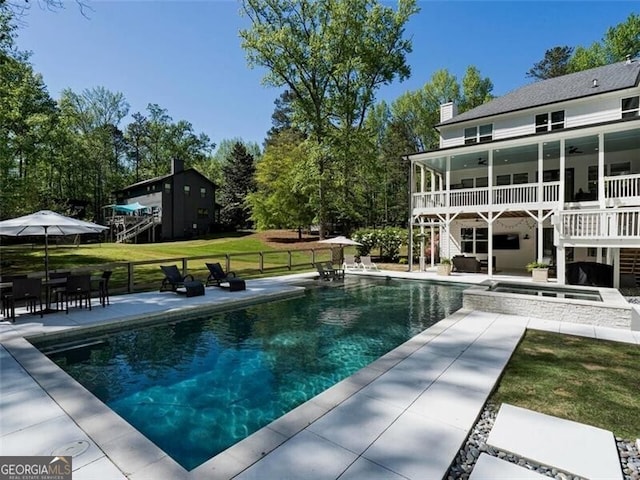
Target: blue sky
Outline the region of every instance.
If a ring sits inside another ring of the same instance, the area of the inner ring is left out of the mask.
[[[271,115],[280,90],[263,86],[261,82],[264,70],[248,68],[237,32],[249,24],[239,13],[239,4],[235,1],[204,0],[198,1],[109,1],[87,2],[93,9],[85,19],[72,1],[67,0],[65,10],[52,12],[33,6],[19,32],[18,44],[21,49],[32,51],[31,61],[36,71],[41,73],[51,95],[57,99],[64,88],[79,92],[99,85],[124,94],[131,107],[130,113],[144,111],[148,103],[156,103],[165,108],[174,120],[189,120],[197,133],[204,132],[216,143],[226,138],[238,137],[261,144],[271,124]],[[421,1],[421,13],[413,17],[407,27],[407,36],[413,39],[413,52],[407,57],[412,69],[411,79],[381,88],[377,98],[391,102],[404,91],[418,89],[439,69],[445,68],[461,79],[468,65],[474,65],[494,83],[493,95],[502,95],[531,81],[524,74],[543,57],[545,50],[558,45],[587,46],[601,39],[607,28],[625,21],[630,13],[640,11],[638,2],[556,1],[522,1]]]

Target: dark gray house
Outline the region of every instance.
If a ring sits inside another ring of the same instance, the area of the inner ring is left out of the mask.
[[[116,234],[116,241],[126,241],[146,232],[150,241],[183,239],[205,234],[211,231],[216,221],[216,185],[194,168],[184,169],[184,161],[174,158],[170,174],[132,184],[114,192],[116,199],[111,222]],[[126,205],[134,205],[138,203],[138,208],[131,212],[126,212]],[[128,213],[120,216],[119,213]]]

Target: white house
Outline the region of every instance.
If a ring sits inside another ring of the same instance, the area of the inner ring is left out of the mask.
[[[439,237],[439,244],[430,248],[439,248],[442,258],[461,254],[475,256],[486,264],[490,276],[496,267],[502,270],[524,270],[528,262],[550,260],[556,264],[558,283],[564,284],[567,262],[590,261],[613,265],[614,286],[618,286],[621,272],[640,273],[640,241],[640,60],[617,63],[530,84],[459,115],[453,103],[441,105],[441,122],[436,126],[441,136],[439,149],[411,155],[411,230]],[[421,268],[429,259],[424,252],[430,246],[423,241],[410,247],[420,249]]]

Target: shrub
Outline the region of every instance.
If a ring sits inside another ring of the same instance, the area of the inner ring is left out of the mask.
[[[527,271],[530,272],[535,269],[538,269],[549,268],[549,264],[543,262],[539,262],[535,261],[528,264],[526,266]]]

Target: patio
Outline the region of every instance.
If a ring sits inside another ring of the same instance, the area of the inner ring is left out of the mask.
[[[80,453],[74,458],[74,479],[219,478],[442,478],[456,455],[526,328],[532,328],[640,344],[640,332],[536,319],[530,317],[460,310],[353,375],[192,471],[186,471],[30,345],[23,337],[35,334],[52,334],[81,326],[100,328],[115,322],[152,321],[154,316],[168,312],[181,313],[213,303],[218,309],[260,300],[300,294],[301,289],[293,284],[310,280],[311,274],[248,281],[247,290],[233,293],[211,287],[205,296],[189,298],[168,293],[153,292],[112,297],[111,306],[88,312],[82,310],[45,316],[44,322],[37,316],[24,316],[14,324],[0,321],[0,364],[3,381],[0,447],[3,455],[40,455]],[[430,273],[382,272],[371,275],[476,283],[486,280],[486,275],[438,277]]]

